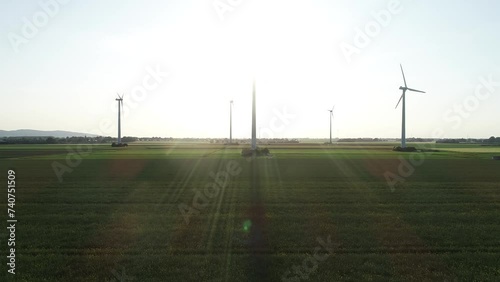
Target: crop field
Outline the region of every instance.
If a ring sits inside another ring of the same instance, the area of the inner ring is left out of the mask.
[[[273,157],[246,159],[240,156],[242,146],[160,143],[133,143],[128,148],[112,148],[107,145],[85,146],[70,145],[0,145],[0,167],[2,183],[7,183],[8,170],[15,170],[16,254],[16,281],[363,281],[500,281],[500,161],[492,160],[492,156],[500,155],[500,148],[475,145],[411,144],[424,150],[416,153],[391,152],[392,143],[375,143],[268,145]],[[1,206],[1,266],[8,264],[7,184],[4,184]]]

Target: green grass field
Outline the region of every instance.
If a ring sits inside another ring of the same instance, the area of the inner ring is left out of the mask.
[[[125,148],[94,146],[78,160],[69,159],[74,167],[67,163],[68,154],[78,150],[77,146],[49,145],[0,145],[0,169],[4,186],[2,199],[1,264],[7,281],[335,281],[500,281],[500,162],[490,158],[500,154],[500,147],[484,147],[476,145],[413,144],[439,151],[423,153],[398,153],[390,150],[394,144],[280,145],[269,145],[273,157],[248,160],[240,156],[241,147],[227,147],[214,145],[139,143]],[[7,172],[10,168],[16,172],[16,276],[7,273]],[[401,158],[420,162],[402,175],[398,170],[402,162]],[[391,190],[385,176],[388,171],[402,178]],[[59,180],[53,167],[68,169]]]

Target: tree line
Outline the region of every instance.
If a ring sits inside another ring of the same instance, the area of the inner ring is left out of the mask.
[[[6,137],[0,138],[0,144],[105,144],[115,142],[117,138],[109,137],[68,137],[62,138],[54,137],[48,136],[50,137]],[[139,139],[136,137],[123,137],[121,142],[128,142],[128,143],[137,141]]]

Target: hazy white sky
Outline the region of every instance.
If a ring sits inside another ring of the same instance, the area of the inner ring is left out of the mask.
[[[400,137],[402,110],[394,108],[401,94],[399,87],[403,83],[398,63],[403,63],[409,87],[424,90],[427,94],[407,93],[407,137],[487,137],[500,134],[499,112],[500,98],[500,15],[500,1],[438,1],[386,0],[382,1],[280,0],[239,0],[96,1],[45,0],[35,1],[0,1],[0,73],[2,110],[0,114],[0,129],[9,130],[25,128],[44,130],[66,130],[116,136],[117,111],[116,92],[125,93],[125,114],[122,131],[125,136],[227,137],[229,129],[229,100],[234,99],[234,137],[251,137],[251,87],[254,76],[257,84],[258,123],[262,137],[329,137],[329,109],[335,104],[334,137]]]

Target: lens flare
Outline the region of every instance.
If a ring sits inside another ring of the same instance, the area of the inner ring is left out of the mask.
[[[247,221],[244,221],[243,225],[243,229],[246,233],[247,232],[250,230],[252,224],[251,220],[246,220]]]

